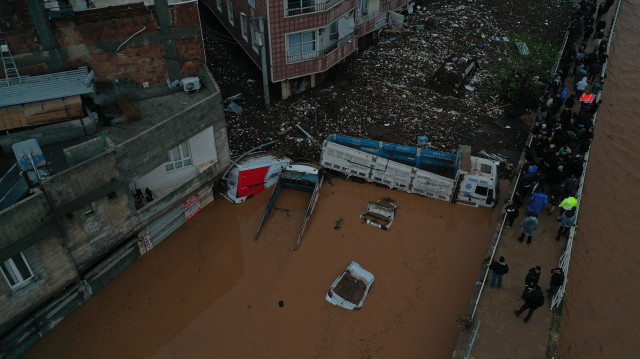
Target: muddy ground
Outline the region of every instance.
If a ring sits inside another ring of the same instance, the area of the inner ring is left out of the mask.
[[[318,87],[284,100],[279,100],[279,85],[271,86],[272,107],[270,111],[265,111],[262,94],[261,73],[205,7],[201,12],[208,64],[225,98],[241,93],[243,99],[236,101],[243,109],[243,113],[226,112],[232,154],[237,155],[273,139],[280,140],[276,146],[292,157],[319,159],[321,141],[331,134],[336,133],[416,146],[418,136],[427,136],[430,142],[428,148],[454,153],[459,144],[470,144],[475,155],[483,151],[507,158],[501,172],[507,178],[522,151],[530,126],[519,118],[522,112],[498,101],[480,101],[478,94],[483,91],[483,69],[498,61],[506,61],[507,47],[516,45],[510,40],[514,33],[526,33],[560,47],[571,12],[571,2],[556,0],[527,1],[455,0],[451,1],[424,1],[417,4],[414,12],[406,17],[402,32],[380,32],[378,39],[370,42],[343,63],[335,66]],[[478,69],[456,90],[435,80],[434,75],[444,63],[475,60],[479,63]],[[311,140],[295,128],[285,134],[281,134],[298,123],[315,137]],[[418,31],[416,25],[424,25],[424,30]]]

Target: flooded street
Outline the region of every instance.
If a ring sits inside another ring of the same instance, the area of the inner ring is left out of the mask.
[[[456,317],[464,313],[496,225],[498,211],[450,204],[397,191],[334,179],[324,184],[320,198],[298,250],[288,251],[295,243],[303,213],[279,210],[272,213],[257,242],[254,237],[271,191],[266,191],[240,205],[234,205],[221,198],[205,208],[176,232],[135,263],[66,319],[26,354],[26,358],[56,357],[61,358],[207,358],[350,358],[451,357],[459,330]],[[353,259],[373,273],[376,279],[361,311],[351,311],[329,304],[324,298],[329,286]],[[391,196],[399,206],[391,230],[384,231],[362,223],[358,216],[365,210],[367,201]],[[285,191],[276,204],[278,208],[305,209],[309,194]],[[333,229],[339,217],[345,217],[341,230]]]
[[[637,64],[640,53],[640,1],[623,0],[607,67],[607,78],[597,122],[587,173],[578,222],[579,226],[573,249],[560,337],[559,354],[561,358],[638,358],[638,321],[640,317],[640,292],[637,287],[640,282],[640,265],[638,260],[640,251],[640,227],[637,214],[640,200],[639,174],[640,158],[640,99],[640,69]]]

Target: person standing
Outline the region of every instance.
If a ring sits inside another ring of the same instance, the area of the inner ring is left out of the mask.
[[[576,198],[571,195],[568,197],[563,199],[559,206],[561,209],[561,215],[565,211],[573,210],[577,206],[578,202]]]
[[[538,228],[538,221],[537,216],[534,212],[529,212],[528,216],[524,219],[520,226],[522,227],[522,233],[518,239],[522,243],[526,235],[528,237],[527,244],[531,244],[533,232]]]
[[[556,237],[556,241],[559,241],[561,236],[568,237],[571,226],[575,226],[577,217],[573,209],[563,212],[559,217],[560,227]]]
[[[506,212],[507,222],[506,228],[511,228],[515,219],[519,216],[519,209],[521,205],[522,201],[518,193],[516,192],[513,197],[513,199],[507,202]]]
[[[520,317],[518,316],[527,309],[529,309],[528,313],[524,320],[525,323],[528,323],[532,316],[533,312],[544,304],[544,294],[543,294],[540,286],[536,286],[532,288],[528,288],[523,295],[525,302],[520,309],[515,311],[516,317]]]
[[[525,287],[530,289],[536,287],[538,284],[540,278],[541,272],[541,266],[537,266],[533,268],[530,268],[528,273],[525,279]]]
[[[496,283],[496,278],[498,281],[497,287],[501,289],[502,285],[503,275],[508,273],[509,269],[505,261],[505,258],[501,256],[498,261],[494,261],[489,267],[492,271],[491,288],[494,288]]]
[[[565,276],[564,277],[564,272],[562,268],[555,268],[551,270],[550,289],[546,291],[550,294],[548,296],[550,300],[558,291],[564,282]]]
[[[536,214],[539,215],[543,207],[548,207],[548,198],[546,194],[542,193],[540,189],[536,187],[535,192],[530,198],[529,197],[527,210]]]

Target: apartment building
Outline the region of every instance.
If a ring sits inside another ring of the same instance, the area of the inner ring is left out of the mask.
[[[17,357],[140,256],[146,253],[213,200],[212,184],[231,165],[220,89],[205,65],[197,2],[157,0],[70,1],[5,0],[0,7],[0,42],[4,63],[0,78],[0,200],[0,359]]]
[[[315,86],[318,77],[351,54],[358,51],[358,40],[387,25],[389,11],[402,11],[413,2],[406,0],[212,0],[201,0],[237,41],[257,66],[268,73],[268,80],[281,86],[282,98],[287,98],[293,93]],[[261,52],[264,47],[267,68],[262,69]]]

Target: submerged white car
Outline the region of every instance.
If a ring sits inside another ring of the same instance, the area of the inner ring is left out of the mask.
[[[351,263],[333,283],[328,291],[326,295],[326,300],[331,303],[349,310],[357,310],[361,309],[375,278],[373,274],[362,268],[357,262],[353,261]]]

